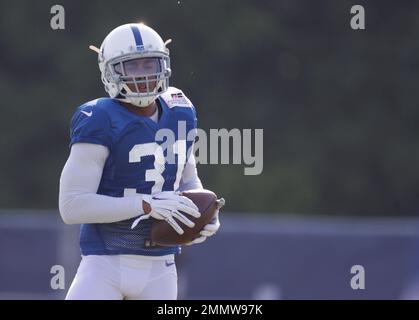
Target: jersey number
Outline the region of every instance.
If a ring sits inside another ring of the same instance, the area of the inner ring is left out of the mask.
[[[155,142],[140,144],[135,145],[129,152],[129,163],[136,163],[141,162],[141,158],[145,156],[154,155],[154,164],[152,169],[145,170],[145,181],[154,182],[154,184],[151,190],[151,194],[157,193],[162,191],[164,180],[163,173],[165,169],[166,161],[164,156],[163,149],[160,145]],[[178,189],[186,159],[186,140],[178,140],[172,145],[173,149],[173,153],[178,155],[176,178],[173,188],[174,190]],[[131,195],[136,193],[136,188],[124,188],[124,195]]]

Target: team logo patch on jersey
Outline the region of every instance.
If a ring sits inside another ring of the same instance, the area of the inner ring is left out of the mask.
[[[183,94],[184,93],[181,92],[177,93],[171,94],[172,99],[184,98]]]
[[[187,99],[186,98],[183,94],[184,93],[181,92],[177,93],[171,94],[171,98],[170,102],[172,103],[183,104],[189,104]]]
[[[186,98],[182,92],[176,92],[178,93],[174,93],[170,94],[170,99],[169,99],[166,101],[169,107],[176,107],[174,106],[183,107],[190,107],[191,105],[191,103],[188,98]]]

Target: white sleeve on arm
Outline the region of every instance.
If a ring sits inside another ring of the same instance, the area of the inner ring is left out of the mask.
[[[70,155],[63,169],[60,180],[59,201],[59,211],[64,222],[68,224],[99,223],[108,223],[120,221],[135,217],[144,214],[142,206],[142,198],[141,194],[128,197],[115,197],[96,194],[101,180],[103,170],[109,151],[107,147],[100,145],[88,143],[76,143],[71,148]]]
[[[195,189],[203,189],[203,187],[201,181],[198,176],[196,165],[196,161],[193,153],[192,151],[188,160],[182,173],[182,177],[179,186],[179,191],[183,191]]]

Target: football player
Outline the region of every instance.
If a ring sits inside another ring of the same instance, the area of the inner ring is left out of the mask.
[[[180,246],[158,247],[149,240],[151,219],[144,219],[133,229],[133,222],[139,217],[151,217],[167,221],[180,234],[184,233],[177,220],[189,227],[195,226],[189,218],[201,216],[192,200],[180,195],[180,191],[203,188],[197,172],[192,149],[193,142],[178,134],[178,122],[183,121],[188,132],[196,129],[196,115],[194,106],[181,90],[169,86],[169,78],[171,74],[169,52],[166,45],[156,31],[145,25],[135,23],[118,26],[108,34],[99,49],[90,47],[97,52],[101,78],[109,98],[100,98],[86,103],[77,108],[71,120],[70,141],[70,154],[61,174],[59,196],[59,211],[66,224],[81,224],[80,241],[82,259],[76,275],[65,299],[177,299],[177,274],[174,257],[180,250]],[[159,129],[171,129],[176,137],[175,143],[167,148],[162,148],[162,142],[155,139]],[[218,215],[201,232],[201,236],[189,244],[199,243],[216,233],[220,225]],[[175,161],[166,161],[169,153],[173,153]]]

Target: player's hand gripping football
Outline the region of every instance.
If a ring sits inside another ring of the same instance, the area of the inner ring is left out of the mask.
[[[175,218],[187,226],[191,228],[195,227],[195,223],[188,219],[183,213],[185,213],[191,216],[198,218],[201,216],[197,206],[189,199],[174,192],[170,191],[166,191],[151,195],[144,195],[142,200],[148,203],[151,209],[149,213],[142,215],[133,222],[131,229],[135,228],[138,224],[141,221],[152,217],[159,220],[166,220],[175,231],[179,234],[183,234],[184,232],[174,218]]]
[[[219,211],[225,204],[225,200],[226,199],[222,198],[217,200],[217,212],[214,217],[209,224],[205,225],[203,229],[200,233],[200,237],[199,237],[188,243],[186,243],[186,245],[190,245],[197,244],[204,242],[208,237],[212,236],[217,232],[220,227],[219,215]]]

